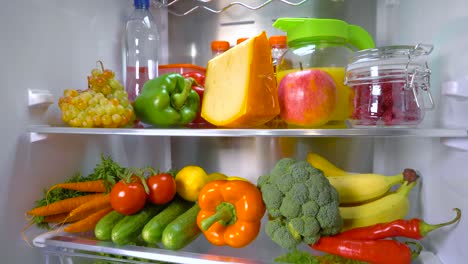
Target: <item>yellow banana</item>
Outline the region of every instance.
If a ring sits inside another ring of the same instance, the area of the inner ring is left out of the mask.
[[[399,219],[403,219],[408,214],[410,206],[409,198],[408,197],[411,190],[415,185],[416,181],[409,184],[405,183],[401,185],[399,189],[395,192],[387,195],[381,198],[371,202],[356,206],[348,207],[340,207],[340,213],[343,220],[343,231],[354,228],[373,225],[379,223],[384,223],[393,221]]]
[[[341,205],[346,204],[353,204],[367,202],[371,200],[379,198],[385,195],[391,188],[391,187],[404,181],[403,174],[398,174],[394,176],[388,176],[377,174],[353,174],[345,177],[339,176],[331,176],[327,178],[331,184],[337,191],[339,195]]]
[[[314,167],[322,171],[326,177],[333,176],[342,176],[352,174],[337,167],[332,163],[322,156],[316,153],[312,152],[310,152],[307,156],[307,161]]]

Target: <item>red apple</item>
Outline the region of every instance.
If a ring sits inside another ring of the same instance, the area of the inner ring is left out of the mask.
[[[337,101],[337,90],[336,85],[333,79],[327,72],[317,69],[308,69],[287,74],[280,82],[278,89],[278,96],[280,107],[280,117],[290,125],[304,127],[317,127],[323,125],[329,121],[336,107]]]

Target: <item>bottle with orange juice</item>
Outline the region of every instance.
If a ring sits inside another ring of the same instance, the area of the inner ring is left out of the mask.
[[[225,52],[230,48],[230,44],[228,41],[220,40],[215,40],[211,42],[211,46],[212,56],[213,58]]]
[[[273,35],[275,36],[270,36],[269,41],[271,49],[272,62],[274,69],[275,75],[276,77],[276,66],[284,52],[287,51],[287,39],[285,35]],[[287,123],[281,119],[279,115],[278,116],[266,123],[265,126],[269,128],[287,128]]]
[[[236,46],[237,45],[248,39],[249,38],[244,37],[242,38],[238,38],[236,42]]]
[[[344,21],[333,19],[299,18],[281,18],[276,20],[273,26],[286,32],[288,49],[276,66],[276,74],[281,111],[281,118],[287,122],[289,127],[345,127],[345,120],[349,118],[353,110],[353,93],[350,87],[344,85],[344,69],[354,51],[374,47],[373,39],[367,31],[358,26],[349,24]]]

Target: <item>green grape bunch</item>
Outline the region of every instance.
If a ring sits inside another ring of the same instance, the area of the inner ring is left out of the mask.
[[[91,74],[88,78],[88,89],[84,90],[68,89],[64,90],[64,94],[60,98],[58,103],[62,114],[62,120],[69,125],[73,127],[98,128],[111,128],[124,127],[132,125],[135,118],[135,114],[123,85],[116,79],[113,71],[104,68],[103,64],[99,61],[101,67],[92,69]]]

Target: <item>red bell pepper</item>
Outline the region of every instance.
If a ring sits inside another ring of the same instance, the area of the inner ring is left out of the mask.
[[[192,122],[187,125],[187,127],[194,128],[214,128],[215,126],[207,122],[205,119],[201,117],[201,109],[203,97],[204,90],[205,76],[204,74],[197,72],[189,72],[187,73],[182,74],[182,75],[187,78],[191,78],[195,80],[194,85],[192,85],[192,90],[196,91],[198,94],[200,98],[200,107],[196,117]]]

